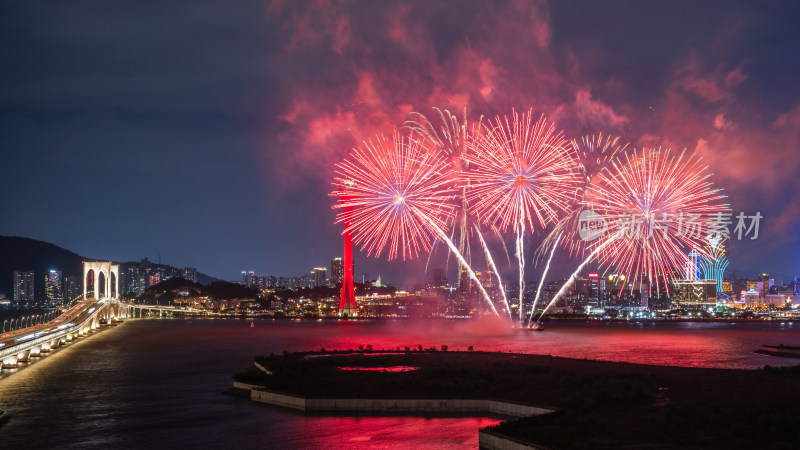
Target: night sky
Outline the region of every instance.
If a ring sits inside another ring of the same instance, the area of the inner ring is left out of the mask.
[[[432,106],[468,111],[471,118],[509,113],[512,107],[547,114],[571,137],[599,131],[620,136],[637,148],[659,146],[697,151],[713,169],[715,183],[725,189],[734,212],[763,213],[759,240],[732,242],[731,269],[741,276],[766,271],[785,281],[800,274],[798,223],[800,219],[800,31],[799,2],[676,1],[672,2],[594,1],[527,2],[523,1],[301,2],[113,2],[55,2],[5,1],[0,8],[0,161],[3,189],[0,234],[25,236],[54,243],[88,257],[129,261],[145,257],[178,266],[189,265],[213,276],[235,280],[245,268],[261,274],[297,275],[341,255],[341,240],[329,197],[332,166],[362,139],[400,126],[411,111],[429,112]],[[423,279],[426,260],[384,262],[356,253],[355,269],[400,285]],[[560,268],[576,265],[562,257]],[[441,250],[432,264],[441,264]]]

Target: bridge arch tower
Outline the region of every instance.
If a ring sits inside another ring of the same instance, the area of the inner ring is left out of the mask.
[[[95,298],[99,298],[99,294],[102,290],[107,298],[119,298],[119,265],[109,262],[101,262],[97,261],[93,262],[87,261],[83,261],[83,299],[87,300],[87,276],[89,272],[93,272],[94,288]],[[104,276],[102,277],[104,285],[103,288],[99,285],[101,279],[100,274]]]

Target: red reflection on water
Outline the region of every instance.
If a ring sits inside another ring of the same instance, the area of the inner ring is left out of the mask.
[[[419,367],[405,366],[388,366],[386,367],[337,367],[337,370],[344,371],[367,371],[390,372],[403,372],[414,371],[419,369]]]
[[[470,346],[476,351],[491,351],[550,355],[571,358],[692,367],[756,368],[765,365],[795,365],[797,360],[752,354],[754,350],[767,343],[781,343],[785,345],[800,345],[800,329],[797,324],[739,323],[568,323],[550,322],[542,333],[531,333],[479,321],[446,322],[382,321],[374,322],[365,321],[356,323],[286,324],[276,323],[274,330],[261,329],[261,333],[272,335],[280,334],[287,344],[283,348],[291,351],[330,350],[357,352],[360,346],[375,348],[375,354],[384,351],[432,349],[467,350]]]
[[[478,448],[478,429],[485,427],[496,425],[500,420],[485,418],[429,418],[407,417],[327,417],[314,419],[314,428],[304,430],[302,442],[293,441],[291,445],[295,448],[335,448],[360,449],[417,449]]]

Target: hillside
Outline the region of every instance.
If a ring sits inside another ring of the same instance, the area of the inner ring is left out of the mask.
[[[44,295],[44,275],[52,269],[60,270],[63,277],[72,275],[80,277],[82,273],[82,262],[88,259],[68,250],[47,242],[16,236],[0,236],[0,293],[6,294],[9,298],[13,298],[13,271],[18,270],[32,270],[36,273],[34,282],[37,298]]]
[[[180,291],[187,292],[189,296],[199,296],[208,297],[214,299],[221,299],[246,298],[253,299],[257,298],[258,292],[256,289],[246,287],[239,284],[221,281],[216,281],[204,286],[199,283],[193,283],[182,278],[172,278],[148,288],[140,295],[139,299],[144,303],[153,303],[156,299],[163,304],[168,304],[178,297]]]
[[[18,270],[32,270],[36,273],[34,282],[37,300],[44,298],[44,277],[51,269],[60,270],[64,278],[68,276],[76,276],[80,279],[82,275],[82,263],[86,260],[95,260],[99,258],[81,256],[71,251],[47,242],[18,236],[0,236],[0,293],[4,294],[9,298],[13,298],[13,271]],[[198,272],[197,277],[200,284],[211,284],[219,280],[213,277]],[[129,265],[139,264],[139,262],[127,262],[121,263],[113,262],[121,265],[119,273],[124,274]]]

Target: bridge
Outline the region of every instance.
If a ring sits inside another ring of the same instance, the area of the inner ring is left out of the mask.
[[[61,346],[66,345],[83,336],[98,330],[102,323],[131,318],[161,316],[176,312],[202,312],[198,310],[166,306],[133,304],[117,299],[116,276],[119,266],[108,263],[84,263],[84,300],[75,305],[56,318],[48,322],[9,332],[0,334],[0,369],[16,367],[21,363],[28,362],[33,357],[42,356]],[[87,290],[87,284],[91,285],[94,274],[86,275],[94,271],[99,272],[98,281],[97,298],[89,295],[92,289]],[[103,280],[103,272],[110,275]]]
[[[101,319],[112,320],[128,317],[128,307],[123,303],[111,298],[91,299],[78,303],[60,316],[49,322],[17,330],[0,335],[0,369],[7,367],[16,367],[19,362],[27,362],[31,358],[51,351],[97,329],[100,325]]]

